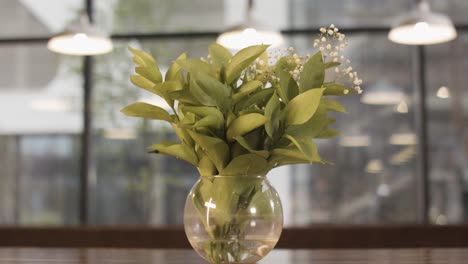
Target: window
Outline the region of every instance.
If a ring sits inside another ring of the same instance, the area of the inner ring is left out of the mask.
[[[127,47],[132,46],[152,52],[164,72],[168,64],[182,52],[198,57],[205,56],[208,45],[215,41],[216,33],[242,21],[246,3],[237,0],[155,1],[92,0],[95,22],[113,35],[115,48],[112,53],[92,58],[92,74],[86,74],[81,58],[55,55],[46,49],[46,43],[50,36],[60,31],[79,14],[84,5],[78,1],[61,1],[54,4],[29,0],[18,1],[6,0],[0,14],[0,156],[0,224],[37,225],[75,225],[80,223],[80,208],[87,210],[89,224],[117,225],[122,224],[152,225],[181,224],[185,197],[197,178],[197,171],[186,163],[165,156],[146,154],[146,148],[154,142],[174,138],[171,129],[164,124],[122,116],[118,110],[137,100],[158,104],[158,99],[131,85],[128,79],[133,67]],[[466,25],[460,30],[458,39],[451,43],[427,47],[421,55],[416,48],[390,43],[385,35],[395,16],[408,11],[414,3],[409,0],[387,1],[364,0],[328,1],[279,0],[258,1],[254,5],[254,15],[259,21],[279,29],[290,29],[286,35],[287,45],[296,47],[299,53],[311,53],[315,28],[332,23],[350,30],[348,54],[365,81],[363,87],[367,92],[384,87],[398,92],[400,100],[389,105],[373,105],[362,103],[362,98],[352,97],[341,99],[349,113],[338,117],[336,128],[343,134],[338,138],[318,143],[320,155],[336,164],[323,166],[296,165],[273,170],[269,178],[280,193],[285,210],[286,226],[303,226],[315,223],[373,224],[421,222],[421,203],[429,202],[429,222],[438,224],[459,223],[468,220],[468,171],[464,165],[468,151],[466,134],[467,120],[464,85],[468,58],[464,50],[467,44]],[[83,176],[80,172],[81,138],[83,132],[83,80],[92,81],[92,119],[87,192],[82,193],[80,186]],[[419,152],[419,117],[418,68],[426,75],[428,146],[427,160]],[[433,1],[433,9],[450,14],[457,23],[466,23],[463,15],[468,9],[462,0]],[[419,191],[425,179],[430,183],[429,201],[421,201]],[[429,162],[429,175],[422,175],[418,169],[421,162]],[[449,98],[437,94],[444,85],[448,89]],[[87,195],[87,205],[80,204],[80,195]]]

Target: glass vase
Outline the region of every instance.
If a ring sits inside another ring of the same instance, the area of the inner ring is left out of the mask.
[[[190,243],[198,254],[212,264],[231,263],[254,263],[264,257],[273,249],[281,234],[283,223],[283,213],[280,199],[276,191],[265,176],[210,176],[200,178],[192,188],[187,198],[184,213],[184,224],[185,232]]]

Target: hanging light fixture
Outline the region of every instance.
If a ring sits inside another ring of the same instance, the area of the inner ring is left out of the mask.
[[[402,114],[404,114],[408,113],[408,105],[404,99],[395,107],[395,112]]]
[[[226,32],[222,33],[217,39],[217,43],[218,43],[230,49],[239,50],[248,46],[255,45],[264,44],[271,45],[271,47],[276,47],[280,45],[284,42],[284,39],[280,32],[268,30],[267,31],[266,27],[257,22],[255,22],[252,18],[253,0],[248,0],[247,13],[247,19],[245,23],[230,29]]]
[[[438,90],[436,94],[437,97],[444,99],[446,99],[450,97],[450,93],[447,87],[445,86],[441,86]]]
[[[380,80],[375,84],[368,88],[361,98],[361,102],[365,104],[376,105],[396,105],[401,102],[405,98],[405,94],[400,90],[402,89],[394,85],[386,80]]]
[[[384,166],[382,160],[378,159],[371,159],[367,164],[365,168],[365,172],[372,174],[378,174],[383,172],[384,168]]]
[[[390,136],[389,140],[389,144],[396,145],[404,146],[407,145],[416,145],[417,143],[417,136],[415,133],[411,132],[403,132],[401,133],[395,133]]]
[[[91,23],[89,18],[86,14],[82,14],[79,19],[73,22],[66,30],[66,31],[51,38],[48,42],[48,49],[54,52],[70,55],[79,55],[83,56],[88,55],[96,55],[108,53],[114,48],[111,40],[108,35],[101,31],[93,25]]]
[[[428,3],[424,0],[420,0],[416,8],[409,13],[401,17],[396,24],[391,30],[388,35],[388,37],[391,41],[402,44],[411,45],[428,45],[441,43],[450,41],[456,38],[457,33],[451,20],[449,17],[443,14],[437,13],[431,11]]]

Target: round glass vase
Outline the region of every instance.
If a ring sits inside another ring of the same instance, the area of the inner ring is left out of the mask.
[[[283,225],[283,213],[280,199],[276,191],[265,176],[204,176],[199,179],[190,191],[186,201],[184,213],[184,224],[185,232],[190,243],[198,254],[212,264],[229,263],[254,263],[266,256],[274,247],[280,236]]]

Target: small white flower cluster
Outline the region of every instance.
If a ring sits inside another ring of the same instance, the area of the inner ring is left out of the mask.
[[[286,62],[289,64],[295,65],[295,68],[289,72],[295,81],[299,84],[300,82],[300,76],[304,68],[304,65],[310,57],[309,53],[304,57],[297,54],[295,49],[291,47],[288,48],[284,51],[289,52],[289,54],[291,58]]]
[[[246,77],[248,81],[253,80],[255,79],[257,75],[264,73],[265,72],[261,69],[264,64],[265,66],[265,62],[262,59],[258,58],[246,69],[246,70],[241,73],[241,79],[243,79]]]
[[[281,54],[276,52],[274,53],[267,53],[267,58],[266,62],[263,58],[258,58],[245,70],[241,74],[241,79],[247,78],[248,81],[256,79],[260,75],[267,80],[271,84],[280,82],[280,78],[275,74],[273,66],[276,62],[278,60],[281,58]]]
[[[342,78],[352,83],[355,91],[360,94],[362,90],[360,86],[362,83],[362,79],[360,79],[356,71],[353,71],[350,60],[343,55],[344,50],[348,44],[344,34],[340,33],[338,28],[331,24],[328,28],[324,27],[320,28],[320,34],[318,38],[314,40],[313,45],[314,48],[317,48],[321,51],[325,61],[330,62],[340,63],[340,67],[335,67],[336,78]],[[344,92],[346,94],[350,92],[346,89]]]
[[[328,27],[324,27],[320,28],[320,33],[318,38],[314,40],[313,47],[319,49],[323,57],[324,63],[328,64],[329,68],[334,68],[335,76],[335,81],[340,78],[345,83],[351,83],[352,88],[358,93],[362,93],[361,85],[362,81],[355,70],[354,72],[350,60],[344,56],[343,52],[348,44],[344,34],[340,33],[338,28],[332,24]],[[279,85],[280,79],[275,72],[275,65],[280,59],[285,59],[291,76],[299,86],[301,73],[303,72],[304,66],[311,57],[311,55],[301,56],[297,54],[294,48],[291,47],[283,49],[278,49],[268,52],[267,57],[259,57],[248,67],[242,72],[240,77],[242,81],[249,81],[257,79],[265,83],[265,85]],[[213,63],[209,54],[206,58],[200,58],[203,62]],[[349,94],[349,89],[344,89],[343,94]]]

